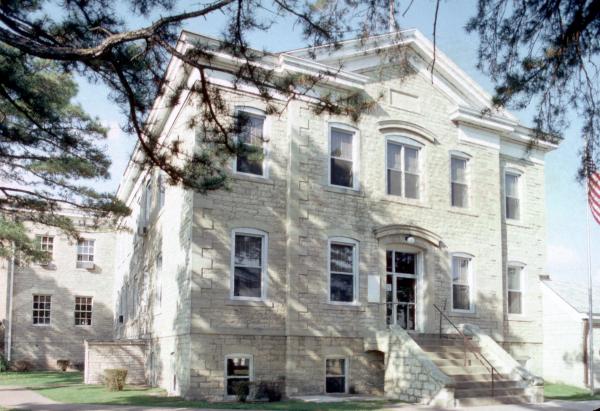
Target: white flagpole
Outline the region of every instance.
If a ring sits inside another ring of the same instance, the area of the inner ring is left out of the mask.
[[[588,354],[589,370],[589,382],[591,394],[594,395],[594,368],[593,359],[594,355],[593,340],[593,307],[592,284],[591,250],[590,218],[589,201],[589,170],[586,179],[586,220],[587,242],[587,257],[588,279],[588,297],[589,301],[588,334],[588,344],[589,350]]]

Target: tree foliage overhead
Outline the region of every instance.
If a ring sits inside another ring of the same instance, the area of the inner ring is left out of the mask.
[[[561,135],[568,125],[567,118],[572,109],[584,123],[580,132],[585,141],[579,175],[583,178],[600,163],[600,0],[478,0],[478,13],[468,23],[467,30],[478,33],[480,38],[479,51],[479,68],[490,74],[496,85],[495,104],[502,106],[509,106],[522,110],[534,102],[538,110],[534,120],[538,130]]]

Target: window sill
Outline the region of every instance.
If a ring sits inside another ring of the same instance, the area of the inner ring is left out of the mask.
[[[382,198],[383,201],[395,203],[412,206],[429,209],[431,209],[431,205],[428,204],[420,200],[413,200],[397,196],[388,195],[384,195]]]
[[[232,179],[237,181],[244,182],[250,182],[268,185],[274,186],[274,181],[271,179],[267,177],[256,176],[248,174],[245,174],[235,173],[232,175]]]
[[[359,189],[349,188],[338,186],[324,185],[323,187],[324,191],[335,193],[351,195],[361,197],[365,197],[364,192]]]
[[[530,229],[531,227],[528,225],[518,220],[505,219],[504,222],[506,226],[508,226],[526,229]]]
[[[338,310],[342,309],[343,310],[364,311],[364,308],[361,303],[354,303],[332,302],[327,302],[325,306],[322,308],[329,310]]]
[[[478,317],[478,316],[475,310],[466,311],[456,310],[451,310],[449,314],[449,317],[467,317],[474,318]]]
[[[508,321],[515,322],[532,322],[535,320],[525,314],[507,314],[506,316],[506,320]]]
[[[226,300],[225,305],[232,306],[244,306],[263,307],[267,307],[271,308],[274,306],[273,302],[264,300],[245,300],[241,299],[239,300],[235,299],[231,299],[227,301]]]
[[[479,214],[469,211],[469,208],[451,207],[447,210],[450,212],[456,214],[474,217],[479,217]]]

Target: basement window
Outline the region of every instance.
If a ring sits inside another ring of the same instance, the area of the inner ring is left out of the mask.
[[[345,358],[328,358],[326,361],[326,379],[325,383],[326,393],[347,393],[347,362]]]
[[[236,396],[236,387],[240,384],[249,383],[252,379],[252,357],[249,355],[243,355],[234,354],[226,357],[225,362],[225,374],[226,396]],[[247,395],[249,391],[249,387],[247,384],[244,389]]]

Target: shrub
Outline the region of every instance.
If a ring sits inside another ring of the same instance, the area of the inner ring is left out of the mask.
[[[110,391],[122,391],[124,387],[127,374],[127,369],[104,369],[104,380],[105,384]]]
[[[18,372],[28,372],[32,370],[33,366],[31,362],[26,360],[17,360],[11,363],[11,370]]]
[[[258,400],[266,399],[270,402],[274,402],[281,401],[283,394],[283,383],[280,379],[276,381],[260,381],[257,386],[255,398]]]
[[[8,362],[2,353],[0,353],[0,372],[7,372],[9,367]]]
[[[57,361],[57,365],[60,370],[64,372],[66,371],[70,364],[70,361],[68,360],[60,359],[58,360]]]
[[[246,400],[248,397],[250,389],[250,382],[246,381],[239,381],[235,383],[234,388],[234,392],[238,401],[242,402],[246,402]]]

